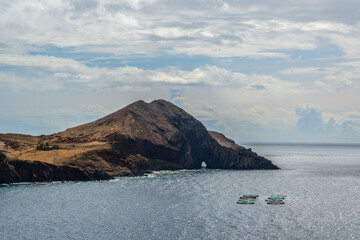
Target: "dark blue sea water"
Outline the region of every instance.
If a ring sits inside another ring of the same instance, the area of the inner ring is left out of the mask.
[[[360,239],[360,146],[312,145],[248,145],[255,151],[269,158],[283,169],[276,171],[266,171],[262,170],[250,171],[207,170],[193,171],[161,172],[152,174],[148,177],[122,178],[110,181],[4,185],[0,187],[0,239]],[[261,195],[254,205],[236,205],[239,194],[255,193]],[[272,194],[284,194],[288,196],[285,205],[277,206],[265,204],[264,198]]]

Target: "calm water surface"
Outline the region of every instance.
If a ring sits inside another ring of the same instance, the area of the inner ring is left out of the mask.
[[[282,169],[278,171],[237,171],[213,170],[162,172],[152,174],[148,177],[130,178],[120,178],[111,181],[4,185],[0,186],[0,239],[360,239],[360,146],[290,145],[251,145],[253,150],[269,158]],[[261,195],[254,205],[236,205],[239,194],[255,193]],[[281,206],[267,205],[263,199],[272,194],[287,194],[286,204]]]

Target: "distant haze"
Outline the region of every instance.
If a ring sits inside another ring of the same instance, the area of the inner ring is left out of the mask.
[[[0,132],[26,133],[36,135],[57,132],[73,126],[95,120],[140,99],[148,102],[160,98],[171,101],[199,119],[210,130],[216,130],[239,142],[309,142],[360,143],[360,0],[276,1],[222,1],[218,0],[196,1],[132,0],[125,1],[105,0],[1,0],[0,7]]]

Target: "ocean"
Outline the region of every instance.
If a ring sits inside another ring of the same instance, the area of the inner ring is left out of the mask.
[[[191,170],[155,172],[146,177],[120,178],[111,181],[35,183],[0,185],[0,239],[115,239],[360,239],[360,145],[350,145],[248,144],[254,151],[272,160],[282,170]],[[283,194],[287,196],[285,205],[267,205],[264,199],[273,194]],[[260,196],[253,205],[240,205],[235,202],[243,194],[256,194]]]

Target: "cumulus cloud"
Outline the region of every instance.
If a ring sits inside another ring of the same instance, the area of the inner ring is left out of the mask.
[[[305,106],[300,106],[296,108],[296,112],[299,117],[299,118],[295,126],[298,131],[301,132],[314,134],[318,134],[322,132],[323,130],[323,120],[322,115],[319,109],[313,107]]]
[[[360,125],[359,119],[351,119],[351,112],[345,112],[341,114],[343,116],[337,116],[331,117],[327,120],[324,118],[323,113],[318,107],[306,105],[300,105],[296,108],[296,112],[298,119],[295,125],[295,130],[297,131],[293,133],[298,135],[298,139],[302,139],[305,141],[324,141],[337,141],[350,142],[359,137],[359,133],[358,129]],[[334,118],[340,119],[337,122]]]

